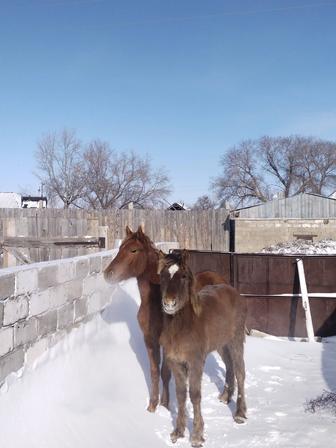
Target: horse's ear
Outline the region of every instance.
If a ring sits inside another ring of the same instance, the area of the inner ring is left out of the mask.
[[[140,234],[144,234],[144,230],[143,225],[139,225],[138,228],[137,232]]]
[[[133,234],[133,233],[129,226],[127,224],[125,231],[126,229],[126,236],[129,236]]]
[[[183,249],[181,253],[181,264],[182,266],[186,266],[188,264],[189,258],[189,254],[187,250],[185,249]]]
[[[161,250],[160,249],[158,253],[159,257],[158,264],[157,274],[160,274],[163,269],[164,269],[166,262],[165,263],[165,258],[166,254]]]

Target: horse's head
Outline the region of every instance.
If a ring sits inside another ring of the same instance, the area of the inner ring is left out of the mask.
[[[138,277],[147,273],[150,279],[153,276],[157,278],[156,269],[157,271],[157,252],[148,236],[146,236],[140,225],[136,232],[133,232],[127,225],[126,230],[126,236],[122,243],[116,256],[104,271],[104,279],[110,283],[119,282],[134,277]]]
[[[180,253],[171,253],[167,255],[160,251],[159,257],[158,272],[160,275],[160,283],[162,298],[162,307],[165,313],[172,315],[174,315],[184,307],[187,303],[191,303],[193,309],[196,315],[199,315],[199,307],[198,298],[195,292],[195,282],[194,277],[188,265],[188,254],[185,250]]]

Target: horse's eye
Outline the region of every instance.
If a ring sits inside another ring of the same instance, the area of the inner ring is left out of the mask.
[[[131,253],[136,253],[137,251],[137,249],[131,249]]]

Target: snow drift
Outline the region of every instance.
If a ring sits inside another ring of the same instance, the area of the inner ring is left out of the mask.
[[[21,378],[10,377],[0,396],[1,446],[11,448],[80,448],[137,447],[158,448],[172,445],[169,437],[176,414],[176,406],[173,381],[171,385],[172,395],[171,411],[161,408],[153,415],[146,411],[148,394],[149,368],[141,333],[136,320],[139,297],[136,282],[132,279],[119,286],[114,294],[112,302],[95,320],[75,331],[43,356],[36,367]],[[331,431],[335,430],[335,417],[327,411],[313,414],[305,412],[307,400],[317,397],[326,389],[335,391],[336,345],[331,339],[321,344],[313,344],[247,337],[246,346],[246,364],[247,372],[246,387],[248,411],[248,419],[246,425],[238,425],[233,421],[234,403],[228,406],[218,401],[217,397],[224,384],[224,364],[214,353],[208,357],[202,384],[202,404],[206,433],[206,447],[315,447],[330,444]],[[185,438],[175,446],[190,447],[188,431]],[[192,412],[189,405],[189,418]]]

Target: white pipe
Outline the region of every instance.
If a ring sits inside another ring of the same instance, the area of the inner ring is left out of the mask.
[[[298,294],[287,293],[271,294],[258,294],[240,293],[241,296],[251,297],[266,298],[277,298],[282,297],[286,298],[289,297],[294,298],[292,297],[301,298],[303,294],[298,293]],[[326,298],[335,299],[336,297],[336,293],[308,293],[308,297],[313,298]]]
[[[308,338],[308,342],[315,342],[314,336],[314,332],[311,314],[310,309],[309,300],[306,282],[305,277],[304,268],[302,259],[296,259],[299,277],[301,293],[302,297],[302,304],[305,312],[306,326]]]

